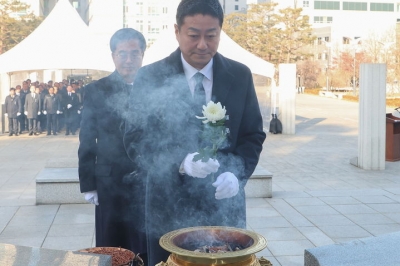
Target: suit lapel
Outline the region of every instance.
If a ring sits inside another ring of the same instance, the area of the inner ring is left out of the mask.
[[[176,92],[180,95],[182,95],[183,99],[188,99],[188,102],[192,103],[192,96],[190,92],[189,85],[186,79],[181,59],[181,52],[179,48],[171,54],[166,60],[167,60],[167,64],[171,66],[170,73],[168,73],[167,78],[168,80],[170,77],[170,81],[166,83],[171,86],[176,89],[181,90]]]
[[[224,102],[230,91],[232,87],[232,83],[234,76],[229,72],[230,67],[229,63],[218,53],[214,56],[213,69],[213,80],[212,97],[212,101],[217,102]]]

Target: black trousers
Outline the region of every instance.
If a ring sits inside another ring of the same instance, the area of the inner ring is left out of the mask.
[[[66,132],[67,134],[71,133],[75,134],[76,130],[77,130],[76,125],[76,117],[75,112],[71,111],[69,112],[67,112],[65,116],[66,128]]]
[[[29,129],[28,130],[29,133],[37,133],[37,119],[35,118],[28,118]]]
[[[14,134],[18,133],[18,118],[8,118],[9,124],[9,133],[14,133]]]
[[[18,116],[18,119],[17,117],[19,124],[19,129],[21,133],[26,130],[26,117],[23,112],[22,112],[20,116]]]
[[[52,130],[54,135],[56,134],[57,130],[57,125],[56,120],[57,114],[47,114],[47,134],[51,134],[51,130]]]

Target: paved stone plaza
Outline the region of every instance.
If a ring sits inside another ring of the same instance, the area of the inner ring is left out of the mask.
[[[268,134],[259,164],[273,173],[273,197],[262,199],[247,199],[248,230],[253,230],[265,236],[268,241],[268,248],[258,254],[266,257],[275,265],[290,266],[303,265],[304,249],[393,232],[400,231],[400,162],[386,162],[386,171],[366,171],[350,165],[349,160],[357,155],[358,137],[358,103],[350,102],[315,96],[299,94],[296,100],[296,135],[276,135]],[[28,246],[67,250],[83,249],[94,245],[94,206],[87,204],[35,205],[35,177],[50,159],[77,156],[78,136],[47,136],[43,134],[37,137],[24,134],[17,137],[0,136],[0,243],[7,243]]]

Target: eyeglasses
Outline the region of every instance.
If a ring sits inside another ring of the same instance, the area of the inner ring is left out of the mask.
[[[129,55],[131,59],[136,59],[142,57],[142,53],[140,51],[136,50],[135,51],[129,52],[130,53],[122,51],[117,53],[118,54],[115,54],[119,59],[124,60],[124,61],[128,59],[128,57]]]

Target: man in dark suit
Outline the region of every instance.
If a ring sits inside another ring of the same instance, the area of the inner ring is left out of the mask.
[[[56,119],[58,114],[60,114],[61,110],[61,104],[59,98],[54,93],[54,88],[50,86],[49,90],[49,94],[46,95],[43,104],[43,113],[46,117],[47,119],[47,135],[51,135],[51,130],[53,131],[53,135],[57,135],[57,122],[56,124],[57,119]]]
[[[24,114],[27,116],[29,128],[28,130],[30,136],[34,134],[39,135],[37,128],[37,121],[38,117],[41,113],[40,110],[42,109],[41,104],[40,96],[34,85],[33,84],[30,88],[31,93],[26,95],[24,109]]]
[[[19,135],[18,124],[18,118],[21,114],[21,107],[22,109],[20,97],[15,94],[15,89],[11,87],[10,91],[10,95],[7,96],[5,100],[5,114],[7,118],[8,116],[9,126],[9,136],[12,136],[14,133],[16,137],[17,136]]]
[[[262,120],[250,70],[245,65],[226,58],[217,52],[223,20],[223,9],[217,0],[182,0],[178,7],[176,18],[175,33],[180,47],[168,57],[139,70],[134,83],[134,93],[130,96],[124,141],[127,154],[138,167],[136,176],[131,175],[132,182],[138,183],[145,179],[146,191],[145,203],[149,266],[167,260],[169,252],[163,250],[159,244],[160,237],[169,231],[192,226],[229,226],[246,228],[246,212],[244,186],[256,167],[266,135],[263,131]],[[202,121],[196,118],[202,108],[198,106],[197,97],[205,104],[211,100],[224,106],[229,117],[225,124],[229,132],[227,140],[228,144],[218,150],[216,159],[200,160],[193,160],[203,141],[199,136],[202,129]],[[202,79],[196,80],[199,75]],[[215,180],[211,177],[213,172]]]
[[[23,134],[22,133],[25,129],[25,121],[26,119],[24,113],[24,106],[26,94],[21,92],[21,85],[17,85],[15,89],[16,96],[20,97],[21,105],[21,113],[18,117],[17,120],[19,124],[19,134]]]
[[[79,100],[77,95],[73,91],[72,85],[68,85],[67,88],[67,93],[65,97],[64,108],[65,112],[66,128],[66,134],[64,135],[69,135],[71,132],[74,136],[77,129],[76,124],[76,118],[78,114],[79,108]]]
[[[146,242],[143,227],[144,220],[142,198],[143,188],[134,183],[129,183],[129,174],[135,170],[135,166],[126,155],[123,144],[123,134],[121,130],[133,81],[137,71],[141,66],[146,45],[146,41],[141,33],[131,28],[125,28],[117,31],[111,38],[110,46],[116,71],[109,76],[89,84],[85,88],[85,96],[83,102],[81,129],[79,134],[80,144],[78,153],[79,159],[79,169],[80,189],[85,195],[86,200],[96,205],[95,214],[96,246],[111,246],[125,248],[141,254],[146,253]]]

